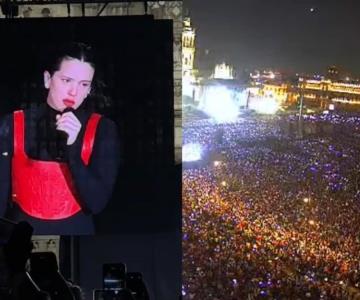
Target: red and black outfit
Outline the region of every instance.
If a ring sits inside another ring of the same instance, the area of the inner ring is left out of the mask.
[[[46,105],[39,108],[34,108],[24,111],[18,111],[11,115],[0,119],[0,214],[3,215],[7,209],[6,216],[11,219],[28,221],[35,228],[35,234],[90,234],[94,232],[92,216],[103,209],[110,198],[116,178],[119,159],[119,147],[116,127],[113,122],[97,114],[92,114],[80,109],[74,112],[82,125],[79,135],[73,145],[66,146],[63,135],[55,128],[56,112]]]

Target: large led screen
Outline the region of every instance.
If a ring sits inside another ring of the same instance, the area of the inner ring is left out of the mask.
[[[26,220],[33,226],[36,234],[76,234],[113,233],[172,226],[175,204],[174,187],[176,183],[176,173],[173,169],[174,163],[172,21],[156,21],[150,16],[123,17],[30,19],[1,20],[0,27],[2,41],[0,51],[1,62],[0,81],[0,215],[14,221]]]

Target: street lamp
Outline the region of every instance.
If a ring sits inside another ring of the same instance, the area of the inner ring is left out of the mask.
[[[301,85],[300,86],[300,98],[299,115],[298,123],[299,137],[302,138],[303,138],[303,121],[302,117],[303,111],[303,93]]]

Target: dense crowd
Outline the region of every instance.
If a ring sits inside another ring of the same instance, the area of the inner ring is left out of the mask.
[[[219,300],[228,299],[345,299],[349,291],[357,293],[360,286],[360,147],[358,140],[360,129],[360,117],[355,116],[330,114],[319,116],[305,116],[303,124],[298,126],[297,118],[292,116],[272,117],[245,117],[232,124],[214,124],[207,120],[186,123],[184,129],[184,143],[200,143],[209,158],[202,163],[186,163],[183,174],[183,299]]]

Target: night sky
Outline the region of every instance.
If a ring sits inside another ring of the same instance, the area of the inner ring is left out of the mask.
[[[184,0],[184,13],[188,12],[196,29],[196,42],[197,48],[196,67],[203,69],[212,69],[216,63],[224,61],[233,65],[238,72],[255,69],[274,68],[281,71],[304,73],[316,73],[323,74],[329,65],[336,65],[356,76],[360,76],[360,0]]]

